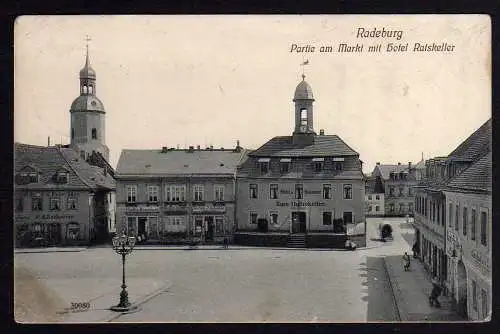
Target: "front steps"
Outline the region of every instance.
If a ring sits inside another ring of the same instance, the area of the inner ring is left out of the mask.
[[[288,240],[287,247],[294,248],[306,248],[306,235],[302,233],[298,233],[294,234],[290,234]]]

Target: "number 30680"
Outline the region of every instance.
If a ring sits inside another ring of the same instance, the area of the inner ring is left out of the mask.
[[[90,303],[86,302],[82,302],[74,303],[72,301],[71,306],[71,308],[74,309],[86,309],[90,308]]]

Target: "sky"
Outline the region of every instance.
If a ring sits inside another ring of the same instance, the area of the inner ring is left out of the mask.
[[[491,117],[491,30],[489,17],[483,15],[309,15],[177,16],[22,16],[16,20],[14,32],[15,77],[14,98],[14,136],[16,142],[45,146],[50,135],[51,144],[68,144],[70,139],[70,105],[79,95],[79,72],[85,63],[86,36],[90,36],[89,47],[90,62],[97,75],[97,97],[103,102],[106,112],[106,144],[110,150],[110,164],[116,167],[122,149],[160,149],[164,147],[208,146],[232,148],[238,139],[243,148],[256,149],[273,137],[291,135],[294,128],[294,110],[293,95],[303,70],[314,94],[314,126],[317,133],[322,129],[328,134],[336,134],[361,155],[364,172],[371,172],[377,162],[390,164],[416,162],[436,156],[446,156],[464,140]],[[455,45],[452,52],[413,52],[415,43]],[[402,38],[359,36],[360,27],[368,34],[372,31],[402,31]],[[363,51],[356,53],[337,52],[340,43],[363,46]],[[405,52],[387,52],[388,43],[408,45]],[[315,47],[314,52],[291,52],[293,43],[305,50]],[[381,44],[381,52],[368,52],[368,47]],[[320,46],[332,46],[333,52],[319,52]],[[308,65],[300,66],[307,59]]]

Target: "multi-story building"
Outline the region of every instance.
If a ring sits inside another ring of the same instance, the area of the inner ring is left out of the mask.
[[[426,178],[420,183],[416,200],[417,213],[415,218],[416,242],[421,251],[421,259],[429,272],[443,282],[446,288],[446,292],[450,293],[460,313],[472,320],[480,320],[485,318],[491,313],[491,211],[492,207],[491,198],[491,118],[454,150],[448,157],[431,159],[426,162]]]
[[[115,176],[117,180],[117,218],[119,230],[125,229],[130,235],[135,235],[146,241],[156,243],[173,242],[178,243],[196,240],[208,243],[222,241],[224,237],[231,237],[234,230],[235,184],[236,167],[244,157],[246,151],[241,148],[238,143],[235,149],[225,149],[201,148],[177,149],[164,147],[157,150],[122,150]]]
[[[379,177],[384,187],[385,199],[384,197],[385,213],[386,216],[400,216],[413,215],[414,209],[415,187],[417,184],[415,169],[410,162],[406,165],[399,163],[397,165],[383,164],[377,162],[372,174],[373,177]]]
[[[46,147],[22,144],[16,143],[14,160],[15,174],[15,182],[14,189],[16,245],[22,247],[26,246],[69,245],[87,244],[96,241],[105,241],[108,237],[108,233],[113,230],[115,221],[114,212],[114,199],[115,183],[113,177],[105,170],[86,163],[72,148],[51,146]]]
[[[237,232],[235,236],[238,243],[271,245],[275,244],[328,247],[343,244],[348,236],[357,241],[358,245],[365,245],[364,178],[359,154],[350,147],[338,135],[325,135],[323,129],[317,135],[313,127],[313,105],[314,99],[312,89],[303,78],[296,88],[293,100],[295,104],[295,128],[291,136],[279,136],[273,138],[259,148],[249,153],[247,159],[238,167],[237,176],[236,210]]]
[[[380,217],[385,215],[385,203],[384,199],[385,193],[380,176],[375,177],[370,175],[366,177],[365,192],[365,212],[366,216],[376,217]]]

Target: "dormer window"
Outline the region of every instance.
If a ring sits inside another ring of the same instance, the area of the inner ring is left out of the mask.
[[[282,174],[289,173],[291,164],[291,159],[289,158],[284,158],[280,159],[280,171]]]
[[[314,171],[317,173],[322,171],[323,170],[324,158],[313,158],[313,163]]]
[[[332,159],[334,166],[335,171],[342,171],[344,168],[344,158],[340,157],[337,157]]]
[[[41,193],[34,193],[32,196],[32,211],[42,211],[43,209],[43,203]]]
[[[58,171],[56,174],[56,182],[59,183],[67,183],[68,181],[68,172],[66,171]]]
[[[265,174],[269,172],[269,166],[270,158],[261,158],[258,160],[260,172],[263,174]]]

